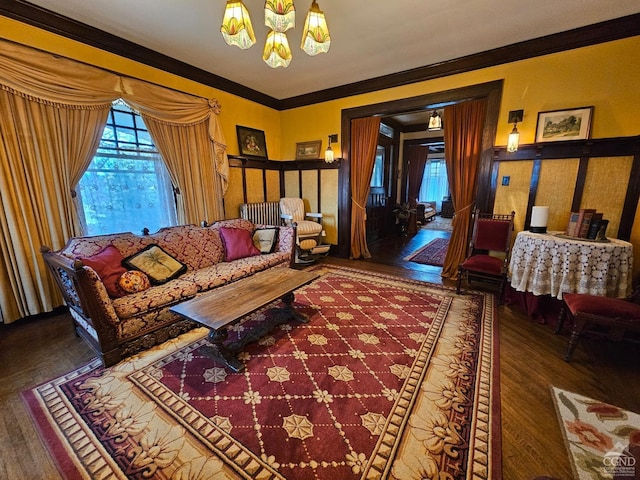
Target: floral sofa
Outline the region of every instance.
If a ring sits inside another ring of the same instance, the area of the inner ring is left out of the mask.
[[[130,233],[71,238],[61,250],[55,252],[46,246],[41,248],[44,258],[70,310],[76,330],[97,352],[105,366],[113,365],[128,356],[161,343],[194,327],[195,323],[168,310],[171,306],[202,294],[212,289],[265,269],[292,266],[295,241],[294,227],[256,225],[245,219],[231,219],[217,222],[209,226],[190,225],[164,228],[152,235],[137,235]],[[176,267],[167,277],[158,276],[157,266],[162,269]],[[266,233],[269,241],[256,242],[256,237]],[[145,270],[150,259],[157,262],[152,270]]]

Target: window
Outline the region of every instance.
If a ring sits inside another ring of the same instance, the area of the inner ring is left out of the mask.
[[[419,193],[419,201],[436,203],[436,210],[440,211],[442,198],[447,196],[449,191],[448,180],[445,159],[429,159],[426,164]]]
[[[159,228],[177,224],[176,206],[173,189],[167,169],[151,138],[141,117],[119,100],[112,107],[97,153],[79,182],[78,195],[87,235],[95,235],[128,231],[139,233],[144,227],[155,233]]]

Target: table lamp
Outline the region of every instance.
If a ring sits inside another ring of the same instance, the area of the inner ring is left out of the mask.
[[[549,206],[533,206],[532,211],[530,225],[530,231],[533,233],[546,233],[549,213]]]

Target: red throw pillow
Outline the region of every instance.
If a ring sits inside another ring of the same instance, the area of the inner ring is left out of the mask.
[[[118,287],[118,281],[121,275],[128,270],[121,265],[123,257],[117,248],[112,245],[109,245],[93,256],[87,257],[80,257],[80,260],[86,265],[95,270],[105,286],[110,297],[115,298],[124,296]]]
[[[219,231],[225,248],[225,261],[229,262],[233,260],[258,255],[260,255],[260,252],[255,246],[252,239],[251,232],[244,229],[225,227],[221,227]]]

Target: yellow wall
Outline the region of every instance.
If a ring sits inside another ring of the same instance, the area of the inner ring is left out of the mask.
[[[4,38],[62,55],[127,75],[143,79],[200,96],[218,99],[222,107],[221,121],[230,154],[238,154],[235,127],[241,125],[265,131],[269,158],[279,160],[294,159],[296,142],[321,139],[326,149],[327,134],[340,133],[341,109],[349,108],[443,91],[500,79],[505,80],[495,145],[505,145],[511,128],[507,121],[509,110],[524,109],[524,119],[518,126],[523,144],[534,142],[538,112],[550,110],[588,106],[594,106],[591,138],[602,138],[640,135],[640,125],[637,118],[640,109],[640,62],[634,61],[640,48],[640,36],[515,62],[451,76],[279,112],[233,95],[79,43],[0,16],[0,30]],[[328,199],[337,199],[337,175],[322,174],[323,210],[337,211],[323,200],[326,189]],[[507,205],[519,203],[521,194],[509,199],[509,191],[498,189],[498,198]],[[637,246],[640,238],[640,222],[635,222],[632,239]],[[341,156],[339,145],[333,145],[337,156]],[[292,181],[286,183],[287,195],[293,185]],[[304,179],[302,184],[313,183],[313,179]],[[618,174],[604,167],[608,174]],[[318,202],[314,197],[306,202]]]

